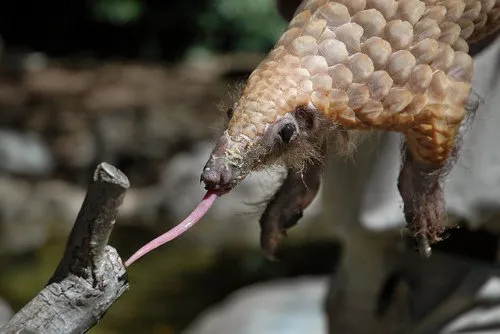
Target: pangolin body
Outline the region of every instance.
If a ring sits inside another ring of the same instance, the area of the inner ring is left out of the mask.
[[[465,113],[465,108],[471,89],[473,62],[468,52],[469,44],[500,28],[500,0],[447,0],[441,1],[399,0],[304,0],[285,32],[272,50],[249,78],[238,105],[241,112],[234,115],[229,126],[229,135],[242,134],[250,138],[263,135],[267,125],[299,106],[312,105],[334,123],[345,129],[379,129],[396,131],[405,133],[414,158],[426,163],[443,164],[453,146],[456,133]]]
[[[471,90],[473,63],[468,46],[500,30],[500,0],[304,0],[295,12],[286,30],[270,52],[250,75],[239,99],[232,108],[225,132],[219,139],[200,177],[208,190],[223,194],[234,188],[249,172],[271,165],[276,159],[288,167],[287,179],[276,193],[261,218],[263,248],[275,248],[277,238],[297,222],[319,188],[318,178],[311,174],[322,172],[316,158],[324,154],[325,133],[333,131],[349,139],[350,134],[367,130],[395,131],[405,134],[404,158],[397,186],[404,202],[404,211],[409,230],[422,253],[429,254],[429,243],[438,241],[445,228],[446,214],[442,180],[458,151],[457,139],[461,131]],[[313,187],[300,185],[312,179]],[[273,249],[265,249],[271,257]]]
[[[328,151],[328,134],[334,132],[349,137],[349,131],[376,129],[403,132],[406,138],[405,157],[398,181],[398,188],[403,199],[405,218],[421,253],[428,255],[430,251],[429,242],[437,242],[444,229],[446,216],[442,186],[442,174],[456,146],[455,140],[464,117],[471,88],[473,62],[468,50],[470,42],[479,40],[500,29],[500,0],[304,0],[297,9],[286,30],[270,53],[251,74],[239,100],[228,111],[229,121],[202,172],[201,179],[208,191],[198,208],[178,226],[144,246],[126,262],[127,267],[148,252],[180,235],[200,219],[217,197],[230,191],[253,170],[261,169],[278,162],[289,168],[286,178],[269,202],[261,217],[261,245],[267,258],[273,258],[280,237],[302,217],[302,213],[314,199],[319,189],[324,158]],[[281,3],[297,4],[297,0],[277,0]]]

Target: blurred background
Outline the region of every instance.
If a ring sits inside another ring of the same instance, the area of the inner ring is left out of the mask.
[[[107,0],[2,1],[0,7],[0,301],[1,309],[17,311],[43,287],[59,262],[69,232],[82,202],[87,185],[98,163],[105,161],[119,168],[129,177],[131,185],[110,242],[125,259],[144,243],[175,224],[193,209],[204,193],[198,178],[225,115],[224,107],[233,101],[237,86],[261,60],[282,32],[286,23],[279,15],[274,0],[199,0],[181,1]],[[263,202],[276,186],[272,172],[248,179],[231,198],[221,199],[202,223],[182,238],[156,251],[129,270],[130,290],[114,304],[102,322],[92,329],[91,333],[181,333],[203,312],[243,286],[290,277],[299,279],[288,290],[295,290],[309,280],[324,286],[322,277],[331,271],[339,253],[338,243],[324,237],[325,233],[307,224],[282,247],[282,262],[270,263],[260,254],[258,218]],[[319,313],[321,293],[314,290],[312,312],[312,326],[323,326]],[[310,209],[304,221],[314,222],[320,211],[318,205]],[[221,332],[236,333],[233,328]]]
[[[226,109],[236,98],[239,86],[263,58],[286,27],[274,0],[199,0],[179,1],[135,0],[56,0],[48,1],[0,1],[0,324],[42,290],[59,262],[94,169],[103,160],[119,168],[129,177],[131,183],[110,241],[124,260],[148,241],[180,222],[196,205],[205,193],[198,178],[220,131]],[[218,200],[204,220],[179,239],[161,247],[132,266],[128,272],[130,288],[113,306],[91,333],[198,333],[325,334],[327,321],[323,308],[328,306],[338,333],[389,333],[389,327],[405,323],[421,334],[434,333],[463,310],[455,306],[473,304],[482,308],[475,316],[485,320],[485,309],[500,304],[500,283],[498,225],[500,206],[499,132],[500,42],[479,54],[474,88],[483,101],[447,187],[447,200],[451,221],[463,227],[451,230],[429,261],[423,261],[404,245],[401,229],[404,223],[396,181],[400,163],[399,135],[385,134],[359,148],[353,159],[332,161],[320,194],[278,250],[279,262],[269,262],[260,254],[258,218],[284,171],[276,170],[251,175],[230,195]],[[492,278],[496,289],[485,290],[487,308],[475,300],[477,291]],[[384,324],[379,317],[396,317]],[[500,311],[496,306],[496,333]]]

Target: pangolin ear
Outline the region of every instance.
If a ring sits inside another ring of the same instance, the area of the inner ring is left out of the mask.
[[[296,120],[300,127],[301,128],[307,130],[312,130],[318,126],[317,114],[317,111],[306,107],[301,106],[296,108],[294,112],[294,116]]]

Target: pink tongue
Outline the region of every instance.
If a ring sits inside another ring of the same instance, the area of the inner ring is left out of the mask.
[[[208,191],[195,209],[191,214],[175,227],[156,238],[145,245],[135,253],[125,262],[125,266],[128,267],[137,260],[151,251],[160,246],[176,238],[184,233],[204,216],[215,201],[217,199],[218,195],[212,192]]]

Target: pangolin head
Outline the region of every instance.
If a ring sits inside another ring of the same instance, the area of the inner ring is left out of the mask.
[[[273,50],[251,74],[238,100],[227,112],[227,126],[222,135],[218,140],[203,170],[201,177],[206,189],[221,193],[225,193],[237,186],[250,172],[267,168],[276,165],[300,168],[310,159],[320,159],[320,148],[328,126],[324,119],[324,113],[320,111],[311,103],[312,87],[302,87],[301,84],[310,74],[302,68],[300,60],[296,57],[287,55],[280,47]]]

